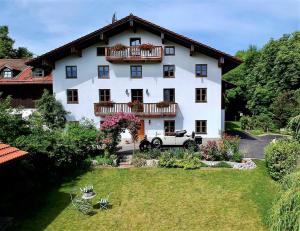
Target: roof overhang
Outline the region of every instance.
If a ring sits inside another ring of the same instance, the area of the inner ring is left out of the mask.
[[[28,153],[28,152],[20,150],[7,144],[1,143],[0,144],[0,165],[22,157],[29,154]]]
[[[37,66],[50,66],[54,69],[54,63],[58,60],[70,55],[77,54],[81,54],[81,50],[101,41],[106,42],[108,38],[119,33],[124,31],[130,28],[134,30],[138,28],[144,29],[148,31],[161,37],[162,41],[166,40],[174,42],[188,48],[193,52],[199,52],[214,58],[218,60],[219,65],[222,69],[222,75],[229,71],[233,69],[242,63],[242,60],[223,52],[201,43],[176,33],[164,28],[138,17],[132,14],[104,27],[73,41],[55,49],[48,52],[36,58],[32,59],[27,62],[28,65]]]

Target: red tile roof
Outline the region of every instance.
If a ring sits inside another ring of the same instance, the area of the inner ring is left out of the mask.
[[[12,78],[5,78],[5,79],[0,77],[0,85],[25,84],[52,84],[52,74],[42,77],[33,77],[32,74],[32,67],[25,64],[25,62],[29,60],[27,59],[0,59],[0,70],[4,68],[5,67],[7,67],[11,69],[20,71],[20,73],[16,76]]]
[[[20,150],[7,144],[1,143],[0,144],[0,164],[2,164],[17,158],[24,156],[28,154],[28,152]]]

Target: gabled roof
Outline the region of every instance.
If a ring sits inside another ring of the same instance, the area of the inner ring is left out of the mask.
[[[0,164],[2,164],[8,162],[17,158],[19,158],[28,154],[28,152],[20,150],[7,144],[1,143],[0,144]]]
[[[12,70],[16,70],[21,71],[25,69],[26,67],[27,69],[26,61],[30,60],[28,59],[0,59],[0,70],[4,68],[5,67],[6,67]]]
[[[12,70],[16,70],[20,72],[17,76],[10,78],[1,78],[1,75],[0,78],[0,85],[5,85],[24,84],[52,84],[52,75],[50,74],[43,77],[33,77],[32,74],[32,67],[27,65],[26,66],[26,61],[28,61],[28,59],[0,59],[0,70],[1,70],[6,67],[11,69]]]
[[[136,16],[130,14],[130,15],[119,20],[82,37],[64,45],[48,52],[42,55],[27,62],[29,65],[38,66],[43,65],[43,63],[51,63],[63,58],[72,54],[72,49],[78,50],[91,46],[91,45],[123,31],[130,27],[135,28],[141,28],[149,31],[160,36],[164,35],[163,36],[165,40],[169,40],[182,45],[189,48],[193,47],[194,51],[202,53],[209,56],[217,59],[224,58],[224,63],[222,66],[222,72],[223,74],[234,68],[243,62],[234,56],[230,55],[206,45],[181,35]]]

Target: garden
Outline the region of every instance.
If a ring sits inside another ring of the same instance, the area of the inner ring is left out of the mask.
[[[299,172],[300,146],[299,142],[300,124],[299,116],[289,120],[290,132],[293,138],[276,140],[265,148],[265,161],[259,160],[254,161],[245,159],[239,151],[239,138],[225,135],[218,141],[211,141],[201,145],[200,150],[188,149],[168,149],[164,150],[154,149],[144,152],[134,151],[132,163],[135,167],[126,169],[116,168],[118,165],[117,146],[120,140],[120,135],[127,128],[136,144],[139,119],[132,114],[120,113],[107,117],[99,130],[92,121],[84,119],[78,123],[66,123],[67,111],[46,91],[37,104],[37,111],[30,117],[24,120],[10,105],[9,98],[0,102],[0,140],[30,152],[30,157],[1,168],[0,178],[4,186],[1,190],[1,212],[15,217],[13,230],[182,230],[265,230],[269,227],[272,231],[287,230],[298,230],[300,207]]]

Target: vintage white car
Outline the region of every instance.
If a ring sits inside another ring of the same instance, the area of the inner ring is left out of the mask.
[[[195,135],[194,131],[191,135],[186,135],[187,131],[185,130],[179,130],[181,131],[176,131],[174,134],[166,136],[164,135],[159,135],[151,137],[149,137],[145,136],[145,137],[140,143],[139,147],[141,151],[144,151],[149,149],[150,148],[160,148],[163,146],[181,146],[185,148],[189,148],[191,147],[197,149],[198,145],[202,143],[202,137],[200,136],[195,136]]]

